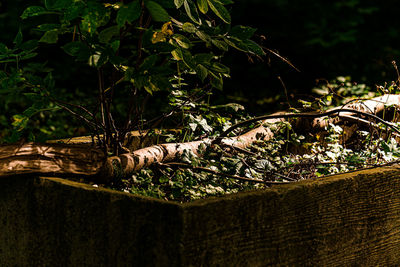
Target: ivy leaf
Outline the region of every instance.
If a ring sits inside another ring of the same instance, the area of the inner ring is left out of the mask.
[[[21,16],[21,19],[26,19],[30,17],[36,16],[40,15],[48,13],[47,12],[45,8],[40,6],[31,6],[27,8],[26,8]]]
[[[185,10],[190,19],[194,22],[198,24],[201,24],[201,20],[198,13],[196,5],[190,0],[184,0],[184,4]]]
[[[124,26],[126,22],[130,23],[136,20],[140,17],[141,11],[141,6],[139,0],[135,0],[127,5],[123,5],[118,11],[116,20],[118,25],[122,28]]]
[[[146,4],[146,6],[150,14],[154,21],[159,22],[166,22],[170,20],[170,17],[168,13],[162,6],[157,3],[153,1],[147,1]]]
[[[58,39],[58,31],[56,28],[55,30],[51,30],[46,32],[45,33],[41,38],[39,41],[40,42],[42,42],[52,44],[57,43]]]
[[[224,6],[224,5],[219,2],[215,0],[207,0],[210,8],[214,13],[226,23],[229,24],[231,23],[231,17],[229,12]]]
[[[184,1],[185,0],[174,0],[175,5],[178,10],[182,5],[183,5]]]
[[[207,0],[197,0],[197,5],[200,11],[204,14],[206,14],[208,11],[208,5]]]

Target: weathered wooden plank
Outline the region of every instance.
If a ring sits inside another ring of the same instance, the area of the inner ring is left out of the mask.
[[[400,170],[396,167],[385,167],[329,177],[321,179],[274,187],[270,190],[233,195],[222,198],[200,201],[185,205],[184,212],[184,233],[182,242],[187,266],[357,266],[400,266]]]
[[[59,263],[67,265],[108,266],[309,266],[400,266],[400,169],[395,166],[372,169],[285,185],[275,186],[267,190],[242,193],[181,204],[163,201],[122,193],[56,178],[39,178],[31,176],[20,176],[18,180],[12,177],[0,179],[0,266],[22,266],[26,265],[49,266]]]
[[[51,144],[26,143],[20,144],[4,145],[0,146],[0,177],[8,176],[18,174],[35,173],[43,175],[80,175],[84,176],[98,174],[106,159],[102,151],[89,145]]]

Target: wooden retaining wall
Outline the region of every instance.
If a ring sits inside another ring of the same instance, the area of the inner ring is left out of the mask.
[[[183,204],[168,202],[97,188],[63,179],[25,176],[0,179],[0,266],[280,266],[400,266],[400,166],[391,166],[372,169],[274,187],[268,190],[242,193]]]

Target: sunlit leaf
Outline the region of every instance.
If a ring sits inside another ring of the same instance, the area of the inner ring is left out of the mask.
[[[174,0],[174,1],[176,8],[179,8],[183,5],[184,1],[185,0]]]
[[[219,1],[213,0],[207,0],[210,8],[214,13],[226,23],[229,24],[231,23],[231,17],[229,11],[225,8],[223,4],[222,5]]]
[[[201,24],[201,20],[198,13],[197,8],[193,1],[191,0],[184,0],[184,5],[186,13],[192,21],[196,23],[197,24]]]
[[[206,14],[208,11],[208,4],[207,0],[197,0],[197,5],[201,13]]]
[[[183,48],[188,49],[191,47],[191,43],[189,39],[184,36],[179,34],[175,34],[174,36],[173,34],[173,38],[179,46]]]

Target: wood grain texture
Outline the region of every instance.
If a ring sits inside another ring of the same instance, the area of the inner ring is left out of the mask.
[[[0,177],[15,175],[21,175],[29,173],[33,174],[50,175],[77,175],[88,176],[97,174],[103,166],[105,159],[104,153],[100,150],[87,145],[52,144],[28,143],[18,144],[4,145],[0,146]]]
[[[390,168],[381,168],[325,178],[320,180],[310,181],[275,187],[270,190],[234,195],[219,199],[201,201],[186,205],[184,211],[184,232],[183,243],[186,266],[376,266],[400,266],[400,170],[394,166]]]
[[[400,266],[400,170],[398,166],[392,166],[366,170],[285,185],[275,186],[267,190],[241,193],[182,204],[157,200],[94,187],[58,178],[40,178],[32,176],[7,177],[0,180],[0,266],[206,266]]]

